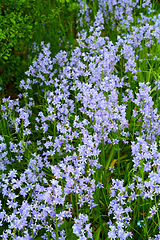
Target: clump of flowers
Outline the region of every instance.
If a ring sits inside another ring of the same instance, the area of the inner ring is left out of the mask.
[[[4,227],[1,233],[1,239],[84,239],[105,238],[114,239],[126,239],[136,237],[140,230],[145,238],[152,239],[159,239],[159,221],[160,165],[159,140],[160,118],[158,106],[159,78],[153,80],[148,73],[142,80],[140,73],[147,73],[143,68],[143,55],[151,56],[155,50],[153,45],[159,43],[158,18],[154,22],[141,13],[134,26],[135,8],[151,11],[151,1],[144,1],[139,6],[139,1],[121,1],[98,1],[98,7],[93,24],[90,18],[92,14],[85,2],[79,1],[81,8],[80,12],[83,16],[87,12],[85,21],[89,24],[87,30],[83,29],[78,34],[76,47],[69,52],[61,51],[51,59],[50,44],[41,43],[42,51],[26,72],[27,79],[21,81],[20,87],[23,91],[15,101],[8,98],[3,98],[0,111],[1,118],[0,153],[0,225]],[[116,31],[116,41],[112,41],[108,36],[104,35],[106,23],[112,22],[112,30]],[[147,61],[149,66],[156,64],[157,57]],[[84,19],[80,19],[80,24],[83,28]],[[147,226],[152,225],[153,233]],[[121,32],[125,28],[128,33]],[[139,206],[139,215],[136,207]]]

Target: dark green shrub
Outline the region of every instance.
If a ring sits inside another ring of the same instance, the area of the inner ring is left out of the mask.
[[[28,53],[28,47],[30,43],[33,38],[33,30],[35,22],[35,18],[38,17],[38,12],[35,12],[34,9],[36,2],[35,0],[28,0],[30,1],[22,0],[4,0],[0,5],[0,63],[0,82],[2,89],[6,89],[12,86],[16,87],[18,84],[18,78],[21,76],[28,64],[25,60],[26,60]]]
[[[0,87],[2,88],[4,95],[16,95],[18,92],[19,81],[25,77],[25,72],[33,60],[37,52],[33,52],[32,46],[35,41],[38,47],[42,41],[46,42],[50,42],[51,46],[51,51],[54,56],[59,50],[59,39],[66,35],[66,39],[73,38],[73,33],[72,29],[74,20],[70,18],[74,15],[69,14],[72,10],[67,7],[67,5],[55,0],[38,0],[40,1],[32,0],[3,0],[0,4]],[[0,89],[0,96],[2,96],[2,92]],[[68,32],[70,35],[69,37]]]

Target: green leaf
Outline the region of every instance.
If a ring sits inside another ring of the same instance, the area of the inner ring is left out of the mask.
[[[47,176],[53,178],[54,176],[54,175],[50,169],[46,167],[43,167],[42,169]]]
[[[105,171],[107,171],[115,154],[115,146],[113,145],[108,159],[107,160],[106,166],[105,167]]]
[[[14,24],[16,24],[15,20],[11,18],[10,21]]]
[[[14,38],[15,36],[16,35],[12,33],[10,36],[10,38]]]
[[[28,35],[28,36],[31,40],[33,37],[32,35]]]
[[[8,57],[7,56],[3,56],[3,59],[8,60]]]
[[[96,231],[94,235],[94,240],[99,240],[101,229],[102,231],[102,227],[100,226]]]
[[[72,11],[78,8],[78,7],[76,3],[73,3],[69,5],[69,10]]]

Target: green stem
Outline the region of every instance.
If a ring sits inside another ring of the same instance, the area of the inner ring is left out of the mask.
[[[120,178],[120,155],[119,142],[118,142],[117,146],[118,144],[118,178]]]
[[[78,194],[75,194],[76,201],[76,205],[77,217],[79,216],[78,201]]]
[[[56,229],[56,240],[58,240],[58,223],[56,213],[56,204],[54,204],[55,215]]]

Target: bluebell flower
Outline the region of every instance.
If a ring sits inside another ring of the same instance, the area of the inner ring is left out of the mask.
[[[139,227],[143,227],[141,226],[141,222],[144,222],[145,221],[141,220],[137,222],[137,224]]]
[[[148,13],[149,14],[153,12],[155,12],[155,10],[149,10]]]
[[[156,16],[155,16],[151,19],[155,22],[157,18]]]

